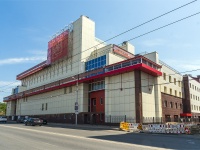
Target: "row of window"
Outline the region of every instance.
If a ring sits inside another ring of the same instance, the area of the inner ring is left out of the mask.
[[[190,82],[190,88],[194,89],[196,91],[200,92],[200,88],[196,87],[198,86],[192,85]]]
[[[198,100],[199,101],[200,100],[199,96],[196,96],[191,94],[191,99]]]
[[[176,102],[170,102],[168,103],[166,99],[164,102],[164,107],[166,107],[178,109],[178,108],[182,109],[182,104],[181,103],[179,104]]]
[[[63,61],[56,65],[52,65],[52,66],[45,69],[41,72],[34,74],[36,75],[31,76],[31,78],[29,77],[22,80],[22,84],[25,85],[29,85],[29,86],[33,84],[41,82],[47,80],[49,78],[54,77],[54,76],[59,74],[62,73],[63,75],[64,71],[64,67],[67,73],[68,64],[69,65],[71,64],[67,62],[65,62]]]
[[[99,82],[94,82],[89,84],[89,92],[94,91],[105,89],[105,81],[97,81]]]
[[[172,89],[170,87],[169,92],[170,93],[168,93],[167,88],[168,87],[164,86],[164,93],[166,93],[172,95],[179,97],[182,97],[182,93],[180,91],[179,94],[178,94],[177,90],[174,90],[174,95]]]
[[[106,66],[106,55],[99,57],[91,60],[85,63],[85,70],[88,71],[95,69],[102,68],[100,67]]]
[[[72,93],[72,86],[70,87],[66,88],[68,87],[64,88],[64,94]]]
[[[177,81],[175,77],[174,79],[174,81],[170,75],[169,76],[169,81],[170,83],[174,83],[175,86],[177,83],[180,88],[181,86],[181,81]],[[167,77],[166,73],[163,73],[163,79],[166,80],[167,80],[166,77],[167,79],[166,75]]]
[[[195,110],[200,111],[200,106],[192,105],[191,106],[191,110]]]
[[[157,66],[148,61],[144,59],[142,59],[142,63],[143,63],[155,69],[158,69]]]
[[[103,98],[101,96],[99,103],[100,101],[100,105],[103,105]],[[96,106],[96,99],[91,100],[93,101],[93,106]],[[89,104],[89,106],[90,106],[90,105]]]

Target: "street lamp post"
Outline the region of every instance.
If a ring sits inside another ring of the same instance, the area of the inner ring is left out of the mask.
[[[77,79],[76,86],[76,95],[75,108],[75,125],[77,125],[77,116],[79,112],[78,109],[79,111],[78,104],[78,86],[79,74]],[[74,76],[73,78],[75,79]]]

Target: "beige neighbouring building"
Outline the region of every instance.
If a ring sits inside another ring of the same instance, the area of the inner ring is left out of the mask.
[[[78,123],[117,123],[125,119],[129,121],[139,123],[155,121],[156,122],[162,122],[172,118],[174,122],[184,113],[183,108],[183,101],[185,93],[183,83],[183,76],[175,70],[159,60],[158,52],[147,53],[143,55],[135,54],[135,50],[134,46],[127,42],[123,42],[120,46],[113,44],[107,44],[103,41],[95,38],[95,22],[86,16],[82,16],[71,24],[48,42],[48,53],[47,60],[17,75],[17,79],[21,81],[21,85],[12,90],[12,95],[4,98],[4,102],[7,102],[7,116],[13,119],[21,116],[38,117],[46,118],[51,122],[59,122],[74,123],[76,114],[78,117]],[[192,105],[196,108],[200,106],[198,101],[192,101]],[[200,91],[200,83],[196,81],[193,83]],[[194,95],[199,97],[200,93],[194,90]],[[199,107],[194,112],[200,111]]]

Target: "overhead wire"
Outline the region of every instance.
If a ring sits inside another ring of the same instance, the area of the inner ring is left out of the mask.
[[[116,36],[109,39],[101,43],[100,44],[105,43],[105,42],[110,40],[114,38],[119,36],[120,35],[127,33],[127,32],[139,27],[143,25],[156,19],[160,18],[160,17],[170,13],[176,10],[186,6],[196,1],[198,0],[196,0],[194,1],[193,1],[184,5],[181,6],[168,12],[163,14],[148,21],[139,25],[124,32],[117,35]],[[156,31],[158,30],[166,27],[181,21],[189,18],[199,14],[200,12],[196,13],[191,15],[178,20],[163,26],[150,31],[135,37],[128,40],[129,41],[133,40],[140,37]],[[94,46],[90,48],[85,50],[85,51],[80,52],[80,53],[84,52],[90,49],[95,47],[95,46],[100,45],[98,44]],[[81,60],[77,60],[79,61],[73,62],[74,63],[78,62]],[[82,59],[86,59],[87,57],[86,58],[82,58]],[[76,53],[73,57],[76,55],[77,55]],[[58,80],[60,79],[55,79]],[[76,75],[75,73],[74,75]],[[16,82],[18,82],[17,80]],[[15,83],[14,81],[13,83]],[[4,85],[3,87],[5,87]]]
[[[153,21],[166,15],[178,10],[191,4],[192,4],[198,0],[194,0],[190,2],[180,6],[167,12],[160,15],[156,17],[153,17],[155,18],[149,20],[134,27],[127,30],[112,37],[96,45],[89,48],[74,55],[73,56],[73,57],[84,52],[96,47],[97,46],[98,46],[105,43],[106,42],[107,42],[126,33],[131,31],[144,25]],[[75,63],[79,61],[81,60],[79,60],[75,62],[73,63]],[[141,35],[136,38],[143,36]],[[88,57],[84,58],[82,59],[88,59],[86,58]],[[17,80],[16,82],[12,82],[14,83],[18,82]],[[6,85],[2,87],[8,86]],[[152,32],[154,31],[149,31]],[[147,34],[146,32],[145,35]],[[137,37],[133,38],[134,39]],[[9,83],[8,85],[10,85]],[[1,86],[0,88],[2,88]]]
[[[173,82],[165,82],[167,83],[162,83],[147,85],[143,85],[139,87],[134,86],[130,87],[124,87],[123,90],[121,90],[120,86],[119,88],[111,89],[110,88],[108,89],[104,88],[106,89],[102,89],[109,92],[110,91],[116,91],[117,90],[122,91],[127,89],[129,89],[142,88],[147,87],[161,85],[165,85],[175,83]],[[77,91],[75,91],[70,93],[64,94],[66,93],[60,94],[59,94],[51,96],[36,98],[31,99],[29,100],[34,100],[49,99],[55,97],[60,97],[66,95],[71,94],[75,96],[76,96],[75,92]],[[196,79],[190,79],[187,81],[191,81]],[[55,100],[52,102],[58,101],[60,100]],[[92,91],[90,92],[94,92],[96,91]],[[184,86],[179,87],[181,88]],[[176,82],[178,82],[177,80]]]
[[[135,37],[128,40],[129,41],[133,40],[140,37],[148,34],[156,31],[171,25],[184,20],[194,16],[200,14],[200,12],[193,14],[189,16],[183,18],[173,22],[163,26],[150,31]],[[76,75],[78,74],[73,74],[70,76]],[[79,60],[77,61],[75,62],[77,62],[81,61]],[[54,81],[58,80],[60,79],[57,79]]]
[[[153,32],[168,26],[181,21],[196,15],[199,14],[200,14],[200,12],[196,13],[192,15],[188,16],[178,20],[166,25],[155,29],[140,35],[135,37],[136,38],[129,39],[129,41],[140,37]],[[198,68],[197,70],[199,70]]]

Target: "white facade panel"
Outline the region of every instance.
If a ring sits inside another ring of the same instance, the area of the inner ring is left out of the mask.
[[[193,78],[192,79],[189,75],[188,80],[189,78],[189,83],[188,87],[189,86],[190,93],[190,97],[191,103],[190,101],[191,108],[191,112],[194,113],[200,113],[200,83]]]
[[[142,95],[143,117],[156,117],[156,108],[155,110],[156,103],[155,94],[154,89],[155,91],[154,85],[155,81],[155,77],[152,76],[142,72],[141,75],[141,81]]]
[[[135,83],[134,78],[134,72],[128,72],[130,73],[125,73],[121,75],[118,75],[110,77],[106,77],[105,84],[105,108],[105,115],[118,116],[124,116],[126,115],[127,117],[134,118],[135,116],[135,92],[134,87]]]

